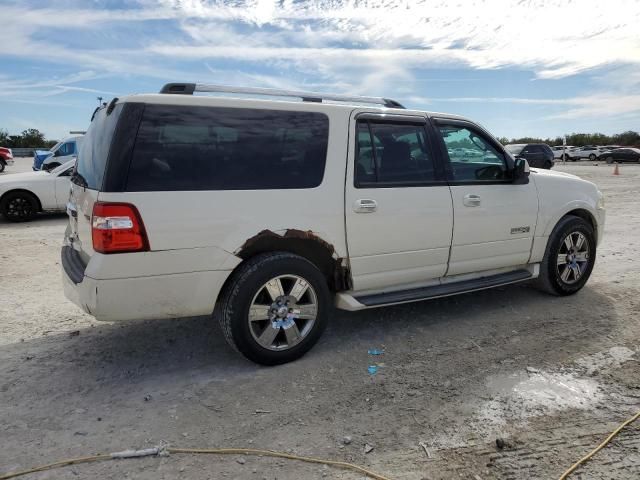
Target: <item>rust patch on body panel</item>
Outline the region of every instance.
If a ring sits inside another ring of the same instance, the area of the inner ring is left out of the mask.
[[[337,256],[334,246],[320,237],[312,231],[305,231],[297,229],[287,229],[282,234],[269,230],[264,230],[245,241],[235,254],[241,258],[246,259],[258,254],[273,251],[287,251],[302,256],[316,265],[325,275],[331,288],[335,291],[351,289],[351,278],[349,270],[344,259]]]

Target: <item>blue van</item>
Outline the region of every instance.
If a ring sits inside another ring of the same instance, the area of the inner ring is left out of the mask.
[[[70,136],[59,142],[49,150],[35,150],[32,169],[35,171],[40,170],[50,170],[58,166],[76,158],[82,141],[83,136]]]

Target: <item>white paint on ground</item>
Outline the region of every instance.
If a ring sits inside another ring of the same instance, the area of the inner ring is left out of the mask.
[[[584,378],[584,374],[590,376],[604,368],[617,368],[634,357],[637,352],[624,346],[615,346],[608,350],[580,358],[575,362],[576,368],[565,369],[561,372],[549,372],[528,368],[527,371],[489,377],[487,384],[492,398],[482,403],[477,412],[477,430],[485,433],[494,432],[496,428],[503,427],[508,424],[525,422],[530,418],[568,409],[592,409],[605,400],[605,392],[594,378]]]
[[[588,376],[604,368],[611,367],[619,367],[624,363],[632,359],[636,352],[626,347],[621,347],[617,346],[611,348],[607,351],[601,352],[581,358],[575,362],[578,366],[586,369]]]

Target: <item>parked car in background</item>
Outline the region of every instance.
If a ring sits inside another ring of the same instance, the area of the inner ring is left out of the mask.
[[[70,190],[70,177],[76,161],[72,160],[50,171],[39,171],[13,174],[0,177],[0,214],[10,221],[19,222],[29,221],[35,217],[38,212],[49,211],[64,211]]]
[[[327,324],[333,304],[339,309],[358,310],[423,300],[536,279],[544,290],[556,295],[572,295],[584,286],[593,268],[605,218],[603,197],[594,184],[572,175],[529,168],[524,158],[514,159],[494,137],[475,122],[456,115],[410,110],[390,99],[196,84],[167,84],[159,94],[125,96],[96,111],[77,159],[67,210],[69,219],[61,252],[65,296],[98,320],[115,321],[213,315],[221,324],[221,333],[234,348],[255,362],[272,365],[298,359],[316,343]],[[193,92],[234,93],[243,98],[197,95]]]
[[[34,150],[34,159],[32,168],[34,171],[41,170],[50,170],[55,168],[62,164],[75,159],[78,151],[81,146],[83,136],[70,136],[59,142],[49,150]]]
[[[554,164],[554,154],[551,148],[545,144],[508,144],[504,148],[516,157],[520,157],[526,159],[530,166],[540,168],[551,169]]]
[[[572,150],[569,154],[571,160],[575,161],[583,159],[588,159],[592,161],[596,160],[601,153],[606,150],[604,147],[596,146],[587,146],[579,147]]]
[[[576,147],[567,145],[568,146],[564,146],[560,145],[561,146],[555,146],[551,147],[554,155],[554,159],[568,161],[570,158],[569,152]],[[564,154],[564,159],[563,157]]]
[[[640,162],[640,148],[635,148],[632,147],[628,148],[617,148],[614,150],[606,151],[601,154],[600,158],[604,160],[609,164],[616,162]]]
[[[13,165],[14,162],[12,150],[9,148],[4,147],[0,147],[0,172],[4,171],[5,167],[9,165]]]

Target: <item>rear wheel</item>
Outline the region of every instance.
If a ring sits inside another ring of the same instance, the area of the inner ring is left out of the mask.
[[[292,361],[302,356],[316,343],[326,326],[330,299],[330,293],[324,276],[314,265],[302,257],[284,252],[276,252],[258,255],[239,267],[228,283],[214,314],[218,319],[228,343],[250,360],[263,365],[276,365]]]
[[[564,296],[575,293],[581,289],[587,281],[592,271],[594,265],[596,252],[596,244],[594,231],[591,225],[582,218],[573,216],[565,216],[556,226],[550,237],[544,257],[540,267],[540,274],[538,280],[539,287],[551,294]]]
[[[592,153],[592,154],[589,155],[589,160],[591,161],[595,161],[596,159],[596,155]]]
[[[5,163],[2,161],[0,161],[0,172],[3,172],[5,168]]]
[[[614,160],[613,157],[610,156],[606,158],[606,163],[608,164],[612,164]]]
[[[552,162],[550,161],[546,161],[543,166],[544,169],[551,169],[552,167]]]
[[[11,192],[5,195],[0,204],[0,213],[8,220],[14,222],[22,222],[31,220],[36,214],[38,210],[38,201],[31,193],[20,191],[18,192]]]

